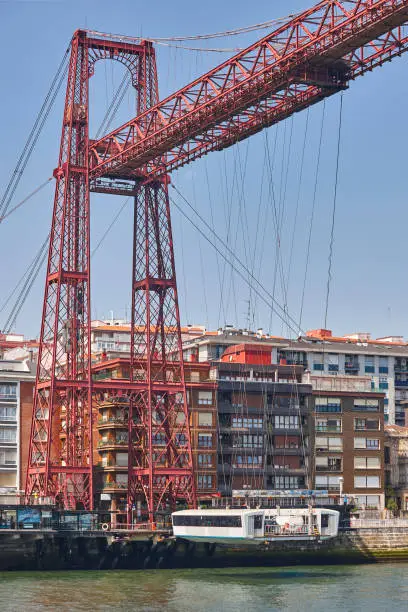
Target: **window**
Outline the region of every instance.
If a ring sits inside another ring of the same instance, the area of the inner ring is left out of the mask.
[[[187,438],[185,433],[177,433],[176,436],[176,446],[181,447],[187,445]]]
[[[316,451],[328,451],[326,450],[335,451],[343,451],[343,442],[342,438],[334,437],[317,437],[315,442],[316,446]]]
[[[341,419],[330,419],[316,418],[316,432],[327,432],[340,433],[342,430],[342,423]]]
[[[378,412],[379,410],[379,400],[377,399],[372,399],[356,398],[355,400],[354,398],[353,410],[364,411],[374,411]]]
[[[276,485],[274,485],[276,489],[294,489],[299,488],[303,486],[300,479],[298,477],[290,476],[276,476],[274,480]]]
[[[354,427],[355,431],[377,430],[377,432],[380,428],[380,424],[379,420],[375,419],[369,419],[355,418],[354,421]]]
[[[199,489],[205,489],[212,488],[212,475],[198,474],[197,481],[198,490]]]
[[[360,449],[379,450],[380,448],[380,441],[379,439],[375,439],[365,438],[355,437],[354,440],[354,448],[356,449]]]
[[[315,479],[315,483],[316,489],[340,490],[339,476],[316,475]]]
[[[380,486],[380,477],[378,476],[355,476],[354,479],[354,487],[357,488],[379,488]]]
[[[315,397],[315,412],[341,412],[341,402],[340,398],[324,397]]]
[[[0,441],[5,442],[17,443],[16,442],[16,429],[14,428],[9,427],[5,428],[0,428]]]
[[[375,371],[374,360],[374,356],[365,356],[365,372],[368,373],[374,373]]]
[[[119,452],[117,453],[116,454],[116,465],[120,467],[127,467],[128,465],[128,455],[127,453],[123,453]]]
[[[379,508],[380,506],[380,496],[378,495],[360,495],[356,497],[356,500],[358,507],[373,508]]]
[[[190,374],[190,381],[193,382],[200,382],[200,372],[198,371],[191,371]]]
[[[240,528],[242,524],[240,515],[235,516],[233,515],[225,516],[203,515],[199,516],[195,515],[181,515],[175,514],[172,518],[174,526],[206,527],[230,527]]]
[[[5,399],[15,399],[17,395],[17,385],[12,383],[10,384],[6,383],[8,384],[0,384],[0,398]]]
[[[329,353],[328,358],[328,371],[331,372],[338,372],[339,370],[339,356],[340,355],[336,354]]]
[[[382,389],[388,389],[388,381],[387,377],[379,377],[379,388]]]
[[[274,425],[276,429],[299,429],[299,416],[275,415],[274,418]]]
[[[263,467],[263,460],[262,456],[245,456],[237,455],[232,464],[234,468]]]
[[[212,448],[212,435],[210,434],[203,434],[199,433],[198,436],[198,447],[201,448]]]
[[[211,412],[199,412],[198,417],[198,425],[201,426],[211,427],[212,425],[213,416]]]
[[[234,437],[232,444],[233,448],[257,448],[263,446],[263,435],[253,434],[254,435],[249,434],[247,435],[245,434]]]
[[[1,451],[0,452],[0,465],[3,466],[9,466],[11,467],[16,466],[17,460],[17,455],[16,451],[8,450],[3,450]]]
[[[263,429],[263,418],[241,417],[233,417],[232,419],[231,426],[234,428],[242,428]]]
[[[212,467],[212,455],[210,454],[199,454],[198,457],[198,465],[201,467]]]
[[[121,486],[126,487],[128,483],[128,475],[125,473],[117,473],[116,476],[116,481],[119,486]]]
[[[379,372],[380,374],[384,373],[388,373],[389,370],[388,365],[388,357],[384,356],[380,356],[379,361]]]
[[[213,403],[213,396],[212,391],[199,391],[198,394],[198,404],[201,405],[212,405]]]
[[[317,456],[315,460],[316,471],[342,471],[342,460],[336,457],[322,456]]]
[[[152,437],[152,441],[153,445],[165,445],[166,443],[166,436],[164,432],[157,432],[159,433],[154,433]]]
[[[126,444],[128,443],[128,432],[122,432],[116,431],[116,443],[125,445]]]
[[[16,412],[16,407],[11,405],[10,406],[6,405],[2,406],[0,406],[0,420],[7,421],[15,421],[17,417]]]
[[[313,356],[313,370],[318,371],[324,371],[324,360],[323,353],[314,353]]]
[[[380,457],[376,456],[377,457],[354,457],[354,469],[380,469],[381,467]]]

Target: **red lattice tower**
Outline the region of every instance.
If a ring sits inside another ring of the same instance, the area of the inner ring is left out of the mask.
[[[107,192],[89,183],[88,84],[96,60],[112,59],[122,62],[129,70],[136,93],[139,114],[158,101],[157,73],[154,50],[149,42],[134,44],[77,31],[72,41],[59,161],[55,171],[56,187],[47,272],[26,486],[26,500],[56,500],[65,508],[94,508],[92,462],[92,401],[94,393],[107,393],[111,396],[126,395],[130,398],[129,424],[129,508],[138,500],[144,501],[151,520],[160,507],[174,508],[177,498],[195,506],[195,493],[181,346],[181,339],[171,227],[166,177],[145,181],[144,169],[122,175],[126,182],[126,193],[135,195],[135,231],[134,238],[131,379],[120,384],[92,382],[90,344],[90,190]],[[110,193],[123,194],[123,184],[109,189]]]

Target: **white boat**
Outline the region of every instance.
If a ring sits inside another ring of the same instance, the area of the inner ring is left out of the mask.
[[[281,541],[297,541],[326,540],[337,536],[339,524],[339,512],[334,510],[309,507],[296,509],[203,509],[178,511],[172,514],[173,536],[195,542],[216,543],[220,545],[258,545]]]

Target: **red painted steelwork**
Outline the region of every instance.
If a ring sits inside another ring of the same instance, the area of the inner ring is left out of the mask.
[[[138,93],[138,108],[141,112],[158,101],[154,50],[149,42],[133,45],[88,37],[86,32],[79,31],[73,36],[58,167],[54,172],[56,188],[45,292],[26,486],[26,497],[29,502],[55,500],[66,508],[92,508],[94,503],[92,463],[92,407],[93,393],[107,393],[113,396],[126,394],[134,399],[134,413],[147,425],[160,413],[165,427],[161,430],[169,437],[167,471],[162,466],[159,475],[150,458],[154,457],[154,445],[148,429],[137,428],[138,442],[142,439],[147,455],[142,461],[130,442],[130,457],[138,457],[135,465],[129,464],[130,505],[144,495],[150,518],[162,504],[173,504],[177,498],[195,505],[194,483],[182,361],[166,364],[170,347],[168,339],[176,334],[181,352],[181,338],[166,182],[133,186],[138,195],[135,201],[135,219],[149,217],[145,238],[150,241],[151,247],[146,246],[147,268],[157,279],[146,278],[147,285],[134,286],[135,296],[146,296],[145,300],[135,299],[132,321],[140,322],[149,320],[159,333],[148,331],[148,336],[156,338],[153,345],[147,344],[143,353],[132,353],[138,360],[138,368],[161,370],[164,377],[159,386],[146,377],[133,382],[92,383],[90,345],[90,304],[89,195],[88,82],[93,73],[95,62],[101,59],[114,59],[123,63],[131,73],[132,82]],[[144,258],[139,243],[141,228],[135,223],[135,266]],[[177,436],[176,429],[184,436],[183,452],[179,451],[180,458],[176,459],[173,450]],[[135,280],[143,269],[138,267],[132,276]],[[166,334],[170,321],[174,333]],[[142,407],[137,399],[142,396],[146,399]],[[160,395],[160,407],[152,406]],[[153,308],[154,295],[161,296]],[[144,464],[151,465],[148,476]],[[179,374],[171,378],[170,372]]]
[[[408,0],[324,0],[165,100],[158,103],[157,76],[154,51],[150,42],[134,44],[119,38],[78,31],[73,37],[58,168],[55,172],[56,188],[45,292],[26,491],[27,498],[59,498],[65,507],[93,507],[92,454],[92,391],[130,397],[129,438],[129,510],[141,499],[145,501],[151,521],[159,508],[173,508],[178,498],[196,504],[181,346],[181,337],[166,173],[211,151],[225,148],[347,87],[350,80],[408,50]],[[89,190],[117,194],[132,194],[135,199],[133,251],[131,381],[91,381],[90,349]],[[96,142],[88,142],[88,81],[99,59],[114,59],[126,65],[138,94],[138,116]],[[170,336],[168,328],[178,331]]]
[[[91,145],[91,179],[110,177],[132,178],[146,163],[149,176],[159,176],[194,160],[210,151],[223,149],[346,87],[349,81],[407,50],[408,46],[408,30],[401,25],[408,21],[408,0],[323,0],[314,7],[293,18],[270,34],[145,112]]]

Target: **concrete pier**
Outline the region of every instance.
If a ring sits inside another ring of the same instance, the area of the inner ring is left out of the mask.
[[[258,548],[222,547],[205,544],[197,544],[173,538],[166,532],[123,533],[113,532],[69,532],[13,530],[0,531],[0,570],[124,569],[185,568],[195,567],[274,566],[312,564],[373,563],[388,561],[408,561],[408,527],[382,529],[352,529],[341,532],[337,538],[324,542],[284,542]]]

